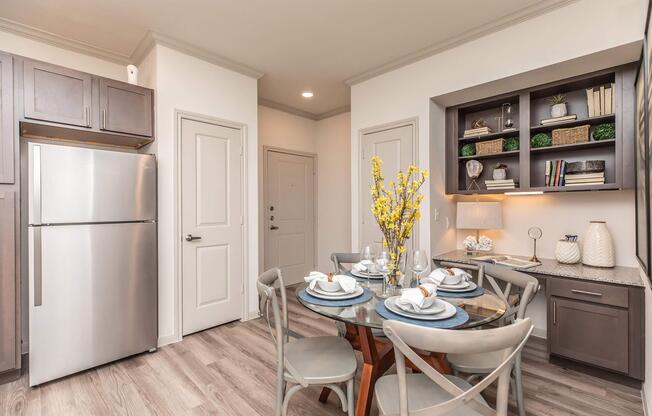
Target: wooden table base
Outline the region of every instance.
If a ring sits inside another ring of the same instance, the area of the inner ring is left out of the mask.
[[[384,341],[374,337],[371,328],[347,323],[345,337],[355,349],[362,352],[363,362],[355,412],[355,416],[368,416],[371,408],[375,383],[394,363],[395,358],[392,342]],[[423,352],[422,358],[438,371],[445,374],[450,374],[451,370],[444,354]],[[320,402],[325,403],[329,397],[330,389],[324,387],[319,398]],[[408,360],[406,364],[411,368],[416,369]]]

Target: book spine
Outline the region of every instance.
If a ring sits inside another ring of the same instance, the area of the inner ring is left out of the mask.
[[[588,116],[590,117],[594,117],[595,115],[594,111],[593,96],[593,88],[588,88],[590,89],[586,89],[587,99]]]
[[[605,93],[605,89],[604,85],[602,86],[600,86],[600,95],[601,111],[601,115],[609,114],[606,111]]]
[[[545,165],[545,186],[549,186],[550,174],[550,160],[546,160]]]
[[[605,88],[605,114],[611,114],[613,113],[612,106],[612,90],[611,86],[609,86]]]
[[[556,167],[556,161],[552,160],[554,161],[551,161],[551,170],[550,175],[549,186],[554,186],[554,182]]]
[[[561,167],[561,160],[557,160],[556,166],[555,179],[555,186],[559,186],[560,173]]]
[[[563,186],[565,185],[565,176],[567,167],[567,163],[564,159],[562,162],[560,180],[560,185]]]
[[[615,102],[615,83],[611,83],[611,106],[612,112],[615,112],[616,107]]]
[[[600,94],[599,90],[594,90],[593,94],[594,100],[594,112],[595,116],[599,116],[602,115],[602,110],[600,106]]]

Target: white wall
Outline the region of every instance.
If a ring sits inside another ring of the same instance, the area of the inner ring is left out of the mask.
[[[257,312],[257,295],[255,284],[258,272],[258,189],[257,178],[258,172],[257,80],[184,54],[158,44],[144,60],[140,71],[144,70],[143,79],[156,85],[156,141],[147,151],[156,153],[158,161],[159,263],[159,345],[180,340],[179,308],[176,274],[179,260],[177,254],[177,208],[176,164],[177,154],[176,129],[176,110],[234,122],[245,124],[245,139],[247,187],[246,196],[247,200],[246,225],[248,258],[246,279],[249,283],[248,312],[251,317]]]
[[[465,233],[455,231],[455,197],[444,195],[444,108],[430,99],[479,85],[507,78],[593,54],[610,49],[610,60],[593,58],[591,68],[596,70],[623,62],[612,62],[620,56],[629,56],[621,51],[642,39],[646,0],[580,0],[565,7],[512,26],[353,86],[351,92],[351,165],[351,191],[352,247],[358,246],[359,178],[359,130],[412,117],[418,117],[418,165],[431,171],[430,185],[424,192],[423,216],[419,226],[419,247],[436,254],[457,248]],[[550,257],[554,248],[554,240],[569,232],[581,234],[590,219],[604,219],[608,221],[616,244],[618,264],[634,265],[633,195],[631,190],[599,193],[588,193],[504,198],[506,224],[503,230],[495,234],[498,250],[527,254],[530,247],[526,229],[535,224],[543,228],[544,238],[540,245],[541,255]],[[536,335],[545,335],[544,304],[538,299],[529,307],[537,328]],[[587,72],[586,62],[566,64],[563,72],[556,69],[547,74],[548,80],[575,75],[572,71]],[[564,28],[562,36],[547,36],[552,28]],[[517,89],[526,87],[527,83],[520,77]],[[537,83],[541,80],[542,74],[536,72]],[[594,24],[606,21],[615,23],[606,25]]]
[[[263,146],[273,147],[300,152],[311,153],[317,155],[317,248],[316,269],[328,271],[332,269],[329,256],[333,252],[350,250],[350,162],[350,112],[317,121],[302,117],[265,106],[259,106],[259,167],[263,167]],[[263,201],[263,172],[259,170],[259,197],[260,202],[259,218],[262,225],[264,212]],[[263,231],[261,227],[259,238],[260,258],[262,259],[263,247]],[[262,260],[259,265],[261,272],[264,265]]]

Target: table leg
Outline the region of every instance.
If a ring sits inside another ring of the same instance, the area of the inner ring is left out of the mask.
[[[363,358],[363,364],[355,413],[356,416],[368,416],[373,399],[373,392],[375,383],[391,366],[394,362],[394,358],[393,345],[388,342],[378,351],[371,329],[367,327],[358,326],[358,339]]]

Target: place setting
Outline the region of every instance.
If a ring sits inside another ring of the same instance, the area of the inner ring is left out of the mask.
[[[381,283],[384,277],[378,266],[378,256],[371,246],[366,246],[361,249],[361,253],[360,255],[361,261],[353,265],[351,269],[347,274],[351,277],[355,278],[356,280],[366,282],[368,287],[374,280],[374,283]]]
[[[457,268],[437,268],[427,276],[417,280],[421,284],[432,284],[436,285],[438,293],[440,297],[458,298],[471,298],[481,296],[486,291],[471,280],[472,276],[464,270]]]
[[[349,306],[366,302],[373,298],[373,291],[367,288],[363,288],[355,278],[345,275],[335,275],[331,273],[326,274],[318,271],[314,271],[309,273],[304,279],[308,284],[307,288],[301,289],[298,293],[298,297],[306,302],[317,305],[324,306]]]
[[[468,321],[469,317],[468,313],[461,308],[437,297],[438,288],[437,285],[430,283],[425,283],[412,288],[403,289],[400,296],[392,296],[376,304],[376,312],[385,319],[390,319],[418,325],[436,328],[453,328],[462,325]]]

